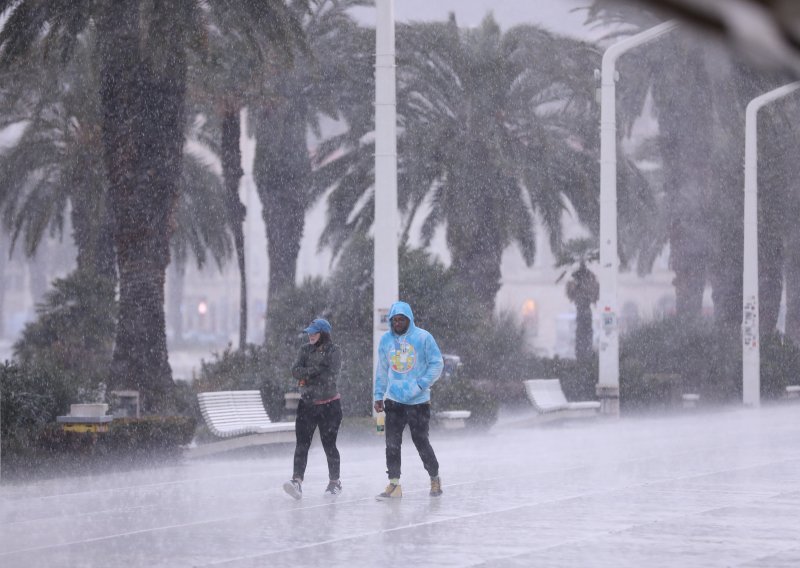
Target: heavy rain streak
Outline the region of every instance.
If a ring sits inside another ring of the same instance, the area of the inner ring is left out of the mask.
[[[789,3],[626,0],[217,0],[52,2],[0,1],[0,567],[340,566],[785,567],[800,565],[800,222],[800,48],[800,12]]]

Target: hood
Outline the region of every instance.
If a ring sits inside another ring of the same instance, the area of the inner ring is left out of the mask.
[[[393,302],[388,315],[389,321],[394,316],[399,314],[407,317],[410,321],[409,327],[406,333],[406,335],[415,328],[414,318],[412,310],[409,304],[403,301]],[[390,321],[389,323],[389,329],[394,335]]]

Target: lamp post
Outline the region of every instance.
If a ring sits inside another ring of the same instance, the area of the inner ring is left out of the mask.
[[[616,125],[616,61],[624,53],[635,47],[655,39],[675,28],[678,24],[673,21],[668,21],[613,44],[605,52],[602,59],[601,82],[601,97],[600,230],[600,243],[599,294],[601,321],[602,325],[599,343],[599,380],[597,386],[597,394],[601,402],[601,413],[615,416],[619,416],[619,336],[617,298],[618,290],[617,212]]]
[[[742,340],[743,344],[742,369],[743,404],[747,406],[756,407],[760,406],[760,345],[759,312],[758,251],[758,177],[757,162],[758,154],[757,121],[758,111],[764,106],[790,94],[800,87],[800,82],[793,82],[763,94],[751,100],[746,108],[745,137],[744,194],[743,287]]]
[[[374,218],[373,356],[373,388],[377,363],[377,349],[382,335],[388,328],[388,311],[391,305],[399,296],[398,242],[397,178],[396,107],[395,40],[394,17],[394,0],[377,0],[376,46],[375,153]]]

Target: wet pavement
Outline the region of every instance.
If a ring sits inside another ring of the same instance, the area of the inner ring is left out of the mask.
[[[429,498],[428,479],[409,439],[403,444],[403,500],[378,503],[374,497],[386,484],[382,437],[372,434],[341,441],[343,494],[333,498],[322,496],[328,479],[323,452],[317,441],[312,448],[302,501],[291,500],[280,487],[291,473],[292,446],[265,447],[246,453],[187,461],[178,465],[126,472],[8,484],[0,488],[0,565],[4,567],[146,567],[220,566],[237,567],[373,566],[702,567],[798,567],[800,557],[800,404],[613,421],[587,420],[556,426],[526,426],[522,416],[506,416],[487,433],[434,431],[431,439],[440,461],[444,496]]]

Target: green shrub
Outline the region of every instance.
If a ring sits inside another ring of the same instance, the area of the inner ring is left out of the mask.
[[[86,392],[96,392],[109,376],[116,325],[116,303],[114,295],[114,281],[94,275],[76,271],[63,279],[56,279],[41,304],[37,305],[37,319],[27,324],[14,348],[15,359],[22,365],[44,374],[60,376],[62,381],[71,383],[74,389]]]
[[[128,468],[143,465],[152,465],[154,459],[173,459],[182,455],[182,448],[194,438],[196,423],[192,417],[174,416],[116,420],[110,423],[108,433],[85,433],[66,431],[59,425],[51,423],[40,426],[24,446],[15,447],[13,452],[3,453],[3,473],[10,478],[19,477],[29,478],[79,474],[104,469],[123,467]]]
[[[76,271],[65,278],[55,280],[41,304],[37,306],[37,319],[26,325],[20,338],[14,345],[15,363],[4,363],[0,370],[0,396],[2,439],[3,451],[24,452],[46,425],[54,423],[58,415],[67,414],[70,403],[100,400],[109,371],[114,337],[116,307],[113,281]]]
[[[679,375],[681,392],[697,392],[705,402],[739,402],[742,394],[742,348],[738,332],[724,332],[707,319],[685,324],[675,317],[644,324],[621,339],[620,374],[621,403],[624,408],[643,408],[664,403],[666,379],[658,380],[657,376]],[[776,333],[761,337],[761,396],[765,399],[783,397],[788,379],[800,376],[800,349],[782,334]]]
[[[645,324],[622,338],[620,348],[620,401],[622,408],[645,408],[664,405],[666,395],[658,385],[666,383],[653,378],[657,376],[680,375],[681,389],[685,392],[696,392],[702,395],[704,401],[718,401],[733,398],[734,389],[725,364],[729,347],[715,332],[713,322],[702,320],[687,323],[677,318],[669,318]]]
[[[2,428],[2,450],[5,456],[6,452],[22,451],[29,446],[42,428],[49,424],[55,423],[57,416],[68,413],[70,403],[80,399],[83,390],[67,377],[51,371],[36,370],[5,361],[0,367],[0,428]]]
[[[471,412],[471,417],[466,421],[467,427],[487,428],[494,424],[497,420],[499,404],[497,398],[489,388],[483,388],[478,382],[463,378],[455,378],[451,379],[441,379],[432,387],[431,403],[433,412],[448,410],[467,410]]]
[[[786,395],[785,387],[790,384],[795,384],[800,375],[800,348],[786,336],[776,332],[762,338],[760,355],[761,369],[761,395],[767,399],[777,399]]]
[[[213,361],[202,361],[199,375],[192,384],[195,393],[215,391],[236,390],[259,390],[270,418],[278,422],[283,414],[285,404],[284,394],[293,388],[292,381],[286,379],[287,370],[277,368],[274,360],[267,348],[250,344],[243,350],[232,350],[230,346],[221,353],[213,353]],[[196,410],[194,416],[199,417],[199,410]]]
[[[108,433],[86,433],[66,431],[60,426],[51,424],[41,429],[33,447],[37,451],[52,455],[113,456],[119,458],[131,458],[177,450],[190,443],[194,436],[196,425],[194,418],[182,416],[150,417],[117,419],[110,423]]]
[[[110,428],[109,432],[98,437],[98,442],[107,447],[108,452],[127,454],[132,453],[147,453],[173,450],[186,445],[192,441],[196,427],[195,418],[183,416],[164,417],[127,418],[113,421]]]

